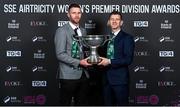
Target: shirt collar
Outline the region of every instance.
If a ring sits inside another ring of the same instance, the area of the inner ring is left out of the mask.
[[[79,28],[79,26],[75,26],[72,22],[69,21],[70,26],[74,29],[73,30],[76,28]]]
[[[116,36],[121,30],[120,28],[118,31],[114,32],[111,32]]]

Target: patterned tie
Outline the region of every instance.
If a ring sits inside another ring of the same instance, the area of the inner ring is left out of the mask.
[[[112,39],[108,42],[107,49],[107,58],[110,59],[114,59],[114,37],[115,39],[114,34],[110,34],[112,35]]]
[[[80,59],[80,55],[78,42],[74,40],[73,40],[71,48],[71,56],[74,58]],[[79,29],[77,28],[74,29],[75,36],[78,36],[77,30]]]

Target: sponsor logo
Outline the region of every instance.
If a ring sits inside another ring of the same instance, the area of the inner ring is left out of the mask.
[[[143,66],[137,66],[135,67],[134,68],[134,72],[147,72],[150,71]]]
[[[15,103],[21,103],[22,101],[15,96],[6,96],[5,98],[4,96],[3,102],[4,104]]]
[[[21,42],[21,40],[16,36],[9,36],[6,38],[6,42],[12,42],[10,41],[15,42]]]
[[[172,67],[166,66],[161,66],[159,70],[161,72],[174,72],[174,69],[170,68]]]
[[[177,85],[172,81],[158,81],[158,86],[161,87],[173,87]]]
[[[151,95],[149,98],[149,100],[150,104],[155,105],[157,105],[159,101],[159,97],[156,95]]]
[[[161,29],[172,29],[172,23],[168,23],[170,22],[167,20],[165,20],[164,23],[161,23]]]
[[[47,40],[42,36],[35,36],[32,38],[32,42],[47,42]]]
[[[6,68],[6,72],[21,72],[21,70],[17,68],[19,67],[15,66],[7,66]]]
[[[67,21],[58,21],[58,26],[61,27],[69,22]]]
[[[17,87],[22,86],[24,85],[20,82],[22,81],[4,81],[4,85],[7,87]]]
[[[91,20],[87,20],[89,21],[85,22],[85,28],[88,29],[95,29],[96,27],[96,23],[95,23]]]
[[[10,97],[8,96],[6,96],[3,100],[4,103],[8,103],[10,101]]]
[[[16,20],[12,20],[12,22],[8,23],[8,28],[11,29],[19,29],[20,23],[17,23]]]
[[[150,96],[136,96],[136,103],[139,104],[148,104],[149,103],[148,98]]]
[[[143,80],[139,80],[139,83],[136,83],[136,89],[146,89],[147,87],[147,83],[143,83],[145,82]]]
[[[159,42],[161,43],[166,42],[174,42],[174,40],[167,36],[163,36],[159,38]]]
[[[9,57],[21,57],[21,51],[6,51],[6,56]]]
[[[32,69],[33,72],[47,72],[47,70],[43,68],[45,67],[41,66],[33,66]]]
[[[174,51],[159,51],[159,57],[174,57]]]
[[[24,96],[23,99],[23,103],[26,104],[35,104],[44,105],[46,101],[46,96],[42,95],[39,95],[35,96]]]
[[[157,95],[143,96],[145,95],[140,96],[142,95],[138,96],[136,96],[135,99],[136,103],[139,104],[146,104],[157,105],[159,102],[159,97]]]
[[[45,53],[43,53],[41,49],[36,51],[38,52],[36,53],[34,53],[34,59],[45,59]]]
[[[149,56],[151,55],[147,52],[149,51],[137,51],[139,52],[135,51],[134,54],[136,56]]]
[[[137,42],[148,42],[150,40],[148,40],[143,36],[136,36],[135,38],[134,36],[134,41]]]
[[[35,27],[49,26],[47,25],[49,24],[45,21],[30,21],[30,26]]]
[[[134,27],[148,27],[148,21],[134,21]]]
[[[32,87],[46,87],[47,85],[47,81],[32,81]]]

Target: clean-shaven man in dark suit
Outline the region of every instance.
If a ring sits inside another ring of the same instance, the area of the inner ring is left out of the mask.
[[[112,35],[111,39],[112,40],[108,42],[107,47],[107,53],[106,58],[102,57],[101,58],[103,59],[98,65],[106,66],[106,68],[104,72],[105,75],[104,76],[104,101],[105,105],[128,105],[129,87],[128,85],[129,81],[129,73],[128,66],[132,63],[134,50],[134,45],[135,47],[133,36],[125,32],[121,29],[123,22],[121,13],[117,12],[118,11],[113,11],[110,15],[108,21],[108,25],[110,26]]]
[[[56,54],[58,61],[59,59],[59,66],[57,78],[60,79],[60,104],[63,105],[67,105],[65,106],[71,105],[72,97],[75,105],[87,105],[88,83],[89,73],[84,69],[92,64],[87,63],[87,59],[84,59],[84,55],[83,51],[82,44],[78,42],[73,39],[73,35],[81,36],[85,36],[86,32],[84,28],[80,27],[79,24],[82,14],[80,7],[78,4],[71,4],[69,7],[67,15],[69,19],[69,22],[56,30],[54,41],[55,43]]]

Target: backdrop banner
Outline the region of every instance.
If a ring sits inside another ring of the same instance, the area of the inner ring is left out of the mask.
[[[121,12],[123,16],[124,23],[122,27],[127,32],[134,36],[135,45],[134,60],[130,67],[130,92],[129,101],[130,105],[160,105],[165,106],[176,105],[180,105],[180,80],[178,76],[180,73],[180,67],[177,65],[180,58],[180,48],[178,48],[180,37],[180,23],[179,19],[180,13],[180,0],[107,0],[109,1],[101,0],[51,0],[1,0],[0,3],[0,105],[48,105],[60,105],[59,102],[59,82],[56,78],[56,74],[58,66],[58,60],[56,59],[54,43],[54,35],[57,28],[67,23],[68,21],[67,13],[69,4],[74,3],[74,2],[80,4],[83,13],[81,22],[81,26],[86,28],[88,34],[96,34],[107,35],[110,30],[107,26],[108,15],[114,10]],[[101,75],[97,70],[92,70],[91,72],[89,100],[91,105],[102,105],[101,84]]]

